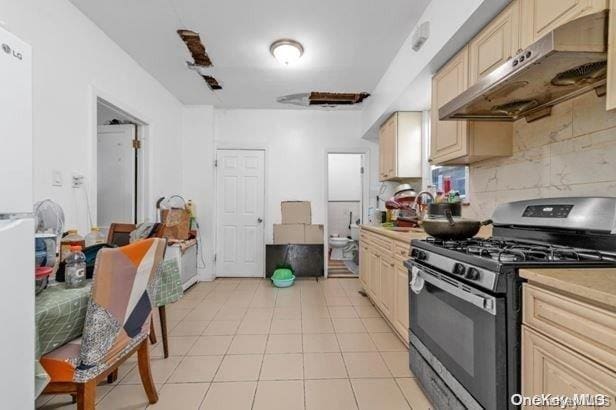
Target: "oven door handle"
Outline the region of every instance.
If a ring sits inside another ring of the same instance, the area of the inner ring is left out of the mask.
[[[494,298],[488,298],[478,295],[472,293],[451,284],[419,269],[420,268],[413,267],[412,274],[412,279],[411,283],[421,283],[421,287],[416,286],[411,288],[417,295],[424,289],[423,282],[427,282],[458,298],[470,303],[496,316],[496,307]]]

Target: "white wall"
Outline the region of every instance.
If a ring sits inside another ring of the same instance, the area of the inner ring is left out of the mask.
[[[212,106],[185,106],[183,110],[183,140],[182,163],[177,165],[182,167],[182,190],[184,198],[193,200],[197,219],[200,226],[199,232],[200,234],[202,258],[199,256],[198,265],[199,276],[203,280],[211,280],[213,269],[213,257],[215,249],[215,232],[214,228],[215,218],[215,183],[213,162],[214,158],[214,111]]]
[[[33,103],[34,191],[35,200],[50,198],[59,202],[65,211],[67,227],[76,227],[82,232],[87,232],[88,224],[83,191],[71,189],[70,178],[73,171],[85,175],[92,208],[96,203],[96,169],[94,144],[96,128],[96,102],[93,91],[99,90],[102,97],[150,124],[148,139],[143,143],[150,148],[149,159],[152,171],[149,177],[150,189],[146,200],[153,205],[147,207],[154,216],[154,198],[176,192],[181,185],[181,103],[164,88],[68,1],[0,0],[0,18],[6,28],[33,46]],[[52,169],[62,172],[64,183],[62,187],[52,187]]]
[[[272,241],[272,224],[281,222],[279,202],[287,200],[306,200],[312,202],[312,222],[316,224],[325,224],[325,208],[326,154],[327,150],[348,149],[369,149],[371,181],[377,179],[378,148],[376,144],[359,138],[359,112],[354,111],[274,110],[215,110],[215,137],[217,146],[238,148],[263,147],[268,150],[267,179],[267,188],[266,241]]]
[[[328,201],[360,201],[362,196],[361,175],[361,154],[328,154],[328,188],[329,192]]]
[[[202,280],[210,280],[213,276],[213,255],[215,248],[215,188],[213,163],[216,148],[266,149],[266,212],[265,216],[266,243],[271,243],[273,238],[273,224],[281,222],[280,202],[284,200],[311,200],[313,224],[325,224],[327,194],[326,189],[327,151],[354,149],[369,151],[369,177],[371,181],[377,181],[378,147],[375,143],[359,138],[359,111],[279,110],[257,110],[253,109],[221,110],[205,106],[194,106],[184,108],[183,175],[183,190],[185,197],[195,200],[199,221],[201,225],[206,262],[206,268],[200,270]]]

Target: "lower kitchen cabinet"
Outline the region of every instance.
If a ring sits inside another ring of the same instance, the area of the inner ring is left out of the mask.
[[[613,402],[616,396],[616,373],[609,370],[576,352],[565,347],[523,324],[522,333],[522,392],[525,397],[544,394],[563,395],[572,398],[576,395],[607,395],[612,406],[616,406]]]
[[[394,307],[392,323],[398,333],[408,342],[409,322],[409,286],[408,271],[402,262],[397,262],[394,269]]]
[[[409,256],[410,240],[408,236],[395,239],[362,228],[362,232],[360,236],[360,282],[374,306],[379,310],[392,329],[408,347],[409,341],[409,297],[408,272],[403,263]],[[426,234],[418,233],[412,237],[425,238]]]
[[[359,279],[362,286],[367,291],[369,269],[367,268],[368,252],[368,247],[365,245],[360,243],[359,250]]]
[[[369,251],[368,265],[370,272],[369,276],[368,289],[368,293],[370,297],[374,300],[379,301],[381,294],[381,276],[380,272],[381,268],[380,255],[376,249],[370,246]]]
[[[522,395],[526,397],[545,394],[573,398],[582,395],[606,395],[609,400],[609,408],[616,408],[616,312],[586,300],[529,282],[523,285],[522,365]]]
[[[379,306],[386,317],[393,318],[395,295],[395,290],[394,286],[395,282],[394,269],[394,263],[391,257],[383,254],[380,258],[380,268],[379,272],[380,276],[380,291]]]

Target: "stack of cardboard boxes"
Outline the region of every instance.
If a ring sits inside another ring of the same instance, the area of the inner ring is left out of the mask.
[[[281,203],[282,220],[282,224],[274,224],[274,244],[323,244],[324,240],[324,232],[323,225],[313,225],[311,218],[311,203],[308,201],[285,201]]]

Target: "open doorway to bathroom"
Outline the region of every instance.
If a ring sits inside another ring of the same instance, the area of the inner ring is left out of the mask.
[[[365,153],[328,153],[328,172],[327,233],[328,277],[355,277],[359,275],[358,258],[359,226],[362,222],[363,212],[363,186]]]

